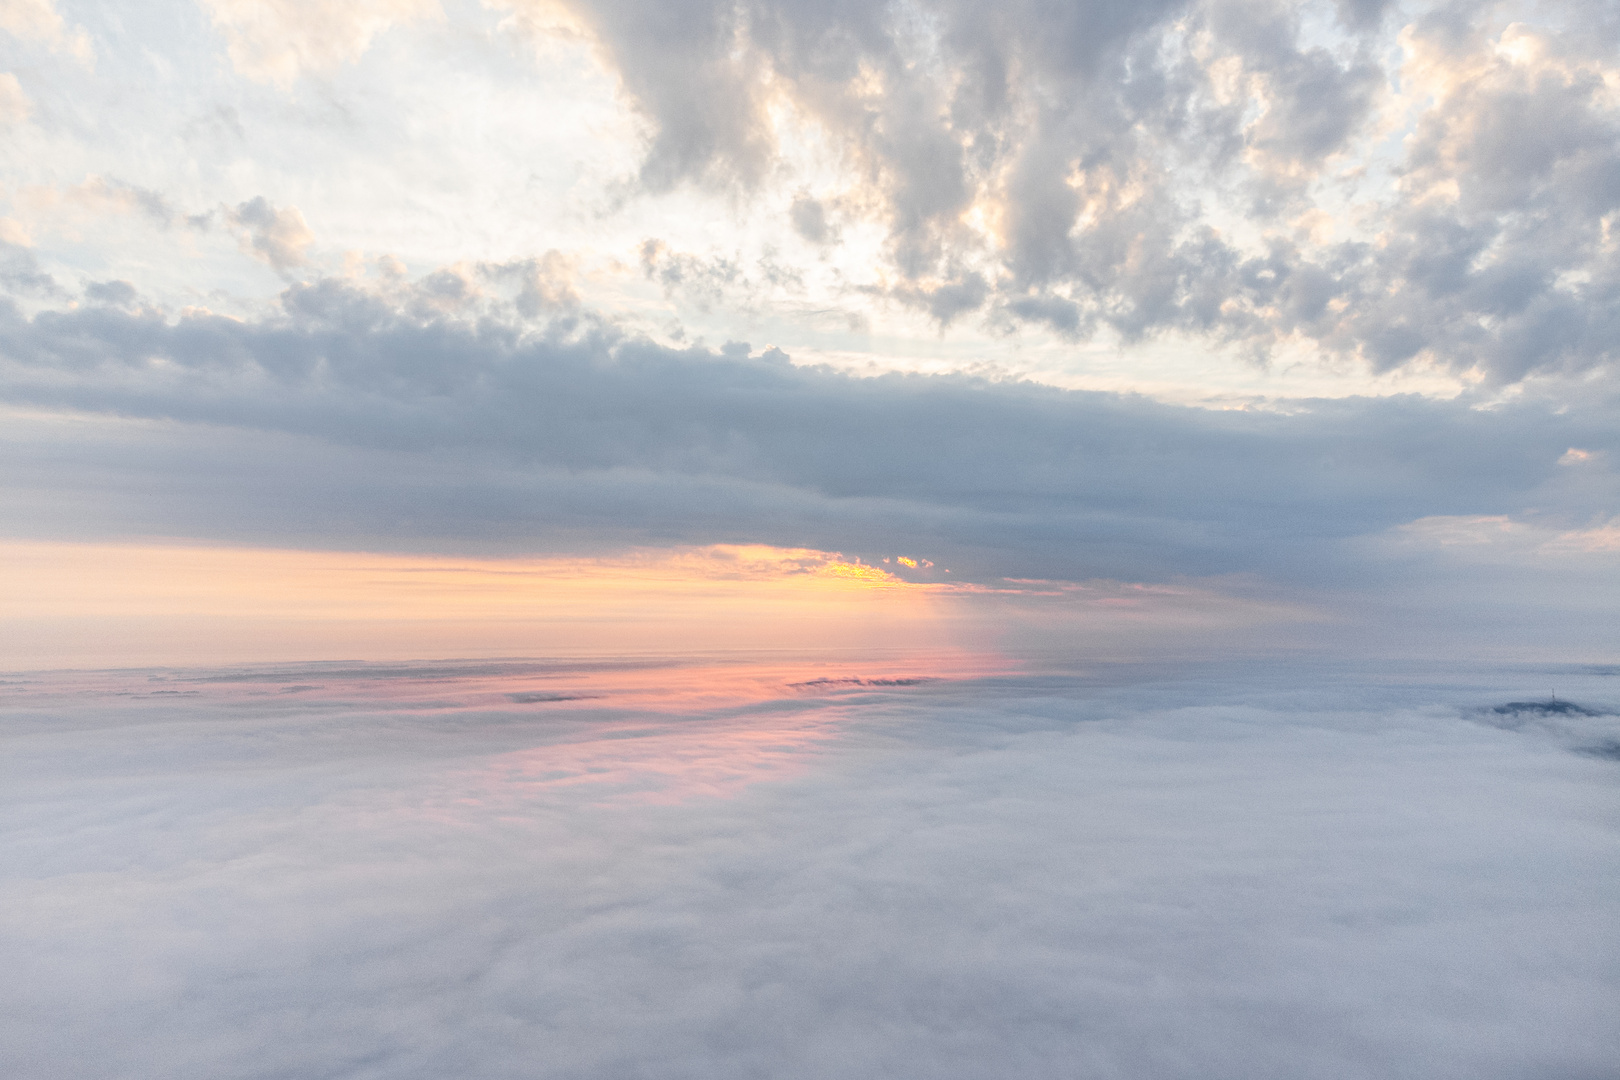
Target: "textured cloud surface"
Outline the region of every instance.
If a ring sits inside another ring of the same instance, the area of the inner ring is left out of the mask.
[[[1614,703],[1611,674],[1300,671],[1286,681],[1254,670],[1098,668],[1087,674],[960,677],[896,660],[887,665],[446,665],[165,671],[17,678],[4,687],[6,760],[26,773],[4,787],[5,1013],[0,1052],[9,1075],[471,1077],[888,1076],[1464,1078],[1601,1077],[1616,1061],[1617,951],[1614,716],[1570,715],[1551,728],[1488,710],[1550,679],[1595,707]]]
[[[590,269],[589,295],[645,332],[727,334],[753,323],[784,347],[893,365],[938,332],[1004,367],[1096,381],[1098,350],[1162,369],[1175,349],[1335,369],[1363,380],[1396,373],[1492,387],[1608,371],[1614,359],[1615,214],[1620,208],[1620,26],[1608,4],[1275,3],[1265,0],[836,4],[773,0],[511,0],[482,6],[391,0],[333,6],[293,0],[161,0],[130,21],[35,0],[6,9],[4,114],[17,159],[2,196],[62,278],[147,277],[169,307],[263,300],[266,278],[230,261],[227,238],[104,228],[90,246],[54,197],[98,176],[135,186],[197,220],[232,225],[274,270],[335,270],[359,255],[396,257],[423,273],[451,264],[524,262],[559,248]]]
[[[830,140],[854,186],[830,197],[874,205],[885,226],[894,297],[926,307],[942,324],[976,309],[1086,337],[1105,324],[1127,339],[1169,329],[1265,349],[1295,337],[1384,369],[1423,356],[1512,381],[1539,367],[1588,367],[1612,360],[1615,255],[1606,224],[1620,203],[1620,138],[1614,20],[1585,5],[1556,6],[1530,25],[1514,5],[1445,6],[1412,12],[1398,35],[1382,4],[1339,8],[1335,27],[1309,6],[1265,3],[918,3],[897,5],[698,2],[680,5],[581,1],[576,5],[656,131],[641,176],[655,190],[685,178],[755,185],[785,148],[771,109],[783,96]],[[794,203],[800,232],[813,241],[826,236],[821,195]]]

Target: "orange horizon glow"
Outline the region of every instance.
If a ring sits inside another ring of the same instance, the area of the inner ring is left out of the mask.
[[[607,557],[558,556],[491,558],[192,545],[0,542],[6,565],[6,610],[15,613],[176,613],[215,610],[228,597],[233,610],[267,614],[295,612],[302,617],[386,618],[445,618],[463,614],[521,617],[538,609],[564,609],[583,599],[597,606],[624,589],[713,599],[774,586],[774,600],[814,604],[880,589],[925,593],[940,586],[908,581],[835,552],[750,545],[720,545],[629,552]]]
[[[687,655],[728,652],[867,655],[902,652],[976,656],[1010,647],[1084,649],[1088,655],[1120,655],[1217,639],[1210,634],[1312,621],[1317,616],[1283,602],[1245,597],[1211,585],[1007,579],[997,584],[908,580],[882,567],[817,549],[738,545],[633,550],[613,555],[482,558],[162,544],[67,543],[0,541],[0,665],[9,670],[325,660],[407,660],[428,657]],[[913,573],[929,561],[898,555],[893,562]]]
[[[206,546],[0,542],[4,582],[0,629],[10,666],[105,666],[126,663],[233,662],[331,657],[401,659],[425,656],[660,652],[749,649],[940,648],[949,646],[933,596],[942,586],[910,582],[834,552],[737,544],[631,552],[605,557],[561,556],[499,559]]]

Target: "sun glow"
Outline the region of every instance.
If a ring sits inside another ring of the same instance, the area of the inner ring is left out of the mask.
[[[209,662],[239,659],[402,658],[430,655],[525,655],[537,652],[684,652],[711,649],[930,647],[945,644],[933,596],[941,586],[914,583],[830,551],[733,545],[627,552],[613,557],[492,559],[188,546],[12,543],[3,545],[5,599],[0,630],[13,666]]]
[[[1206,649],[1236,633],[1317,622],[1317,614],[1281,598],[1247,594],[1220,582],[1161,585],[1103,580],[1072,582],[1019,579],[914,581],[876,565],[817,549],[738,545],[634,550],[596,558],[561,556],[499,559],[274,549],[16,542],[0,545],[0,647],[10,670],[222,663],[546,656],[682,656],[785,653],[821,659],[929,654],[937,659],[1011,651],[1120,657],[1148,647]],[[929,573],[930,561],[900,555],[882,561],[913,576]]]

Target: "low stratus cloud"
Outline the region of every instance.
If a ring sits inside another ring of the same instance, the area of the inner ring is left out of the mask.
[[[1088,673],[961,678],[930,668],[779,663],[715,668],[641,664],[323,665],[8,677],[0,735],[14,779],[0,788],[0,941],[11,977],[0,983],[0,1061],[9,1075],[493,1077],[820,1077],[860,1072],[907,1078],[1127,1076],[1185,1080],[1596,1077],[1620,1055],[1612,1014],[1620,1000],[1612,759],[1581,751],[1613,717],[1572,715],[1551,726],[1493,710],[1547,684],[1592,706],[1615,706],[1612,671],[1353,669],[1176,670],[1088,665]]]

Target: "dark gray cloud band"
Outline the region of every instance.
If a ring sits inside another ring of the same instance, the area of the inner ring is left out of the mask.
[[[1610,406],[1597,399],[1566,411],[1530,404],[1488,410],[1415,398],[1307,402],[1293,412],[1209,411],[1118,395],[944,376],[853,377],[738,347],[678,351],[624,334],[580,309],[533,330],[493,315],[461,320],[386,301],[338,281],[290,288],[279,315],[257,322],[193,315],[173,321],[131,307],[90,307],[0,320],[3,398],[14,406],[104,418],[90,427],[19,416],[8,448],[15,528],[69,535],[126,531],[272,542],[520,551],[606,543],[762,542],[864,552],[916,549],[966,574],[1148,577],[1252,571],[1321,580],[1341,542],[1426,516],[1538,513],[1573,528],[1613,500],[1607,470],[1595,466],[1582,484],[1558,461],[1569,447],[1619,452]]]

